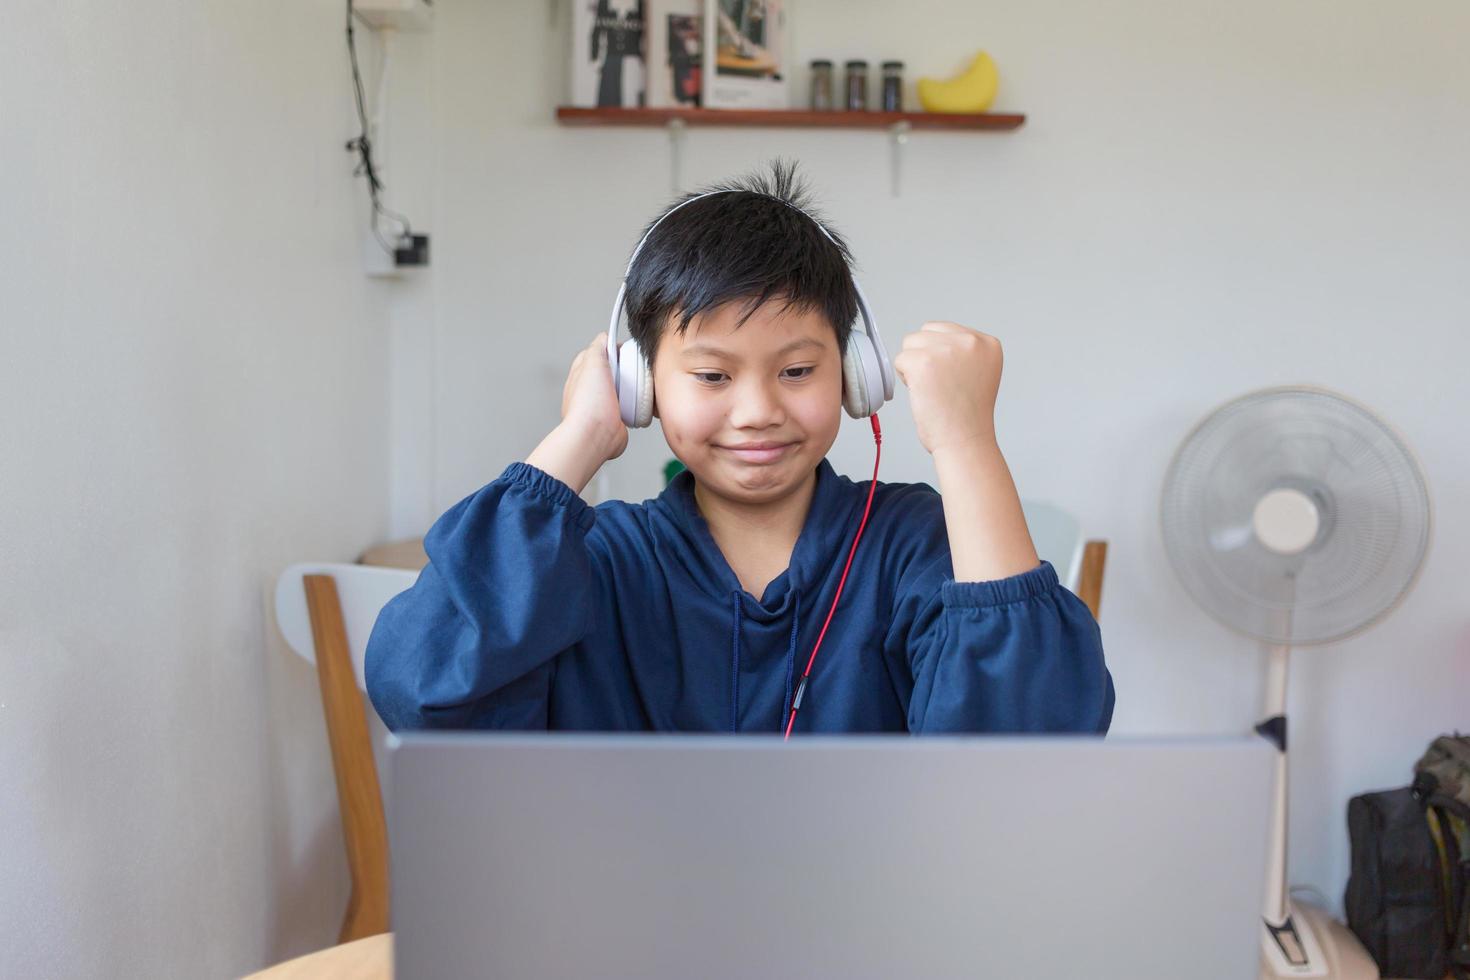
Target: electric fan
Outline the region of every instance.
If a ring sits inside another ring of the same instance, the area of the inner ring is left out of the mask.
[[[1347,930],[1308,906],[1293,907],[1286,885],[1287,779],[1286,694],[1288,655],[1293,646],[1329,644],[1360,632],[1389,613],[1411,589],[1424,558],[1430,534],[1430,505],[1422,471],[1405,443],[1375,414],[1343,396],[1321,388],[1294,386],[1259,390],[1224,404],[1200,423],[1182,443],[1166,475],[1161,502],[1163,537],[1170,561],[1189,594],[1212,618],[1264,644],[1268,652],[1264,719],[1255,729],[1278,747],[1262,939],[1263,977],[1349,976],[1355,962],[1375,979],[1378,971]]]

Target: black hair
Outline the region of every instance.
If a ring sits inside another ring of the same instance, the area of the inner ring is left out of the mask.
[[[651,366],[666,327],[673,325],[682,336],[695,317],[733,301],[743,302],[737,328],[768,300],[781,300],[783,310],[822,312],[836,332],[839,353],[843,353],[858,309],[856,289],[850,269],[851,255],[842,237],[810,207],[810,196],[792,162],[775,160],[768,173],[758,172],[704,188],[673,201],[643,230],[646,238],[627,275],[625,301],[630,332]]]

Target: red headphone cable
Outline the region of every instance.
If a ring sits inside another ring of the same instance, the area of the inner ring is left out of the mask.
[[[796,689],[783,739],[789,740],[797,713],[801,705],[815,659],[837,607],[856,549],[861,538],[871,509],[881,457],[881,427],[876,413],[870,417],[875,443],[875,461],[873,478],[871,482],[862,519],[851,546],[835,596],[803,674]]]

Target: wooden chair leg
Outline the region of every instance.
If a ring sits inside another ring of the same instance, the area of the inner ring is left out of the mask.
[[[304,581],[326,723],[333,762],[352,889],[338,941],[343,943],[389,931],[389,865],[386,820],[362,696],[354,674],[335,580],[329,575],[306,575]]]
[[[1099,616],[1102,586],[1108,546],[1106,540],[1088,540],[1084,546],[1078,583],[1078,595],[1088,607],[1096,620]]]

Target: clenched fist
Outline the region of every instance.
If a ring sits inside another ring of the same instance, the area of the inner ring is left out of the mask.
[[[903,338],[901,351],[892,359],[895,371],[909,389],[912,412],[921,444],[932,454],[951,449],[984,447],[995,442],[994,411],[1003,365],[1003,353],[999,339],[951,322],[930,321]]]

